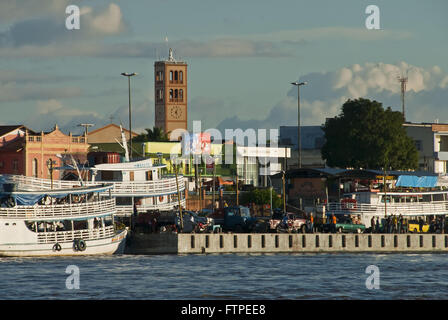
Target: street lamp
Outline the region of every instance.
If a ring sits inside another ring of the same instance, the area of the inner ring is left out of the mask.
[[[57,163],[51,159],[48,159],[46,164],[50,174],[51,184],[51,189],[53,189],[53,171],[54,169],[53,165]]]
[[[122,76],[124,76],[128,77],[128,84],[129,102],[129,132],[130,150],[130,158],[132,161],[132,125],[131,106],[131,101],[130,82],[130,77],[137,75],[137,73],[121,73]]]
[[[300,130],[301,132],[300,125],[300,86],[305,85],[308,83],[306,82],[293,82],[290,84],[297,86],[298,92],[298,168],[301,168],[302,163],[301,162],[301,137]]]

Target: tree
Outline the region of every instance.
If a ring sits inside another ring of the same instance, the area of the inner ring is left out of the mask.
[[[243,193],[241,199],[241,203],[245,204],[254,203],[258,205],[261,205],[270,204],[270,189],[268,188],[266,189],[255,189],[251,191]],[[272,191],[272,204],[273,208],[281,207],[282,205],[282,201],[278,194],[273,190]]]
[[[345,102],[339,115],[333,118],[328,119],[323,127],[326,141],[322,149],[322,157],[330,167],[375,169],[390,168],[397,170],[415,169],[418,165],[418,153],[412,139],[408,137],[403,126],[404,118],[401,112],[392,111],[390,107],[384,110],[381,103],[360,98]]]
[[[167,134],[160,128],[159,127],[155,127],[152,129],[146,128],[146,133],[144,133],[140,134],[132,139],[133,142],[148,142],[146,141],[155,142],[166,142],[170,141]]]

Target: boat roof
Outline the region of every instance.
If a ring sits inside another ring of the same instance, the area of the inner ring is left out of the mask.
[[[63,198],[71,194],[79,195],[82,194],[86,194],[96,192],[103,192],[111,189],[114,186],[111,184],[102,184],[104,185],[85,187],[76,187],[67,189],[47,190],[29,191],[25,190],[6,192],[0,192],[0,197],[5,196],[12,197],[16,202],[19,205],[31,206],[34,205],[47,196],[54,198]]]
[[[12,196],[17,195],[36,195],[59,196],[66,196],[70,194],[75,194],[75,195],[91,193],[96,192],[103,192],[113,188],[113,184],[100,184],[102,185],[92,186],[78,187],[59,189],[30,190],[20,190],[8,192],[9,191],[4,191],[0,192],[0,196],[3,195],[8,195]]]
[[[151,159],[146,159],[144,160],[134,161],[122,163],[108,163],[96,165],[90,169],[97,171],[133,171],[144,170],[146,171],[152,169],[159,169],[167,166],[164,164],[158,164],[154,165]]]

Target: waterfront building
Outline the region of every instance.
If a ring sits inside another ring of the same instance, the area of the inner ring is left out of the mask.
[[[187,65],[184,61],[179,61],[174,58],[172,49],[170,49],[168,59],[161,61],[156,61],[154,65],[155,83],[155,126],[160,128],[168,135],[176,129],[182,129],[187,130],[188,113],[187,102]]]
[[[436,173],[440,175],[447,175],[448,147],[448,124],[432,123],[410,123],[408,122],[403,124],[409,137],[413,139],[419,155],[419,169]]]
[[[54,129],[49,132],[36,133],[23,126],[2,126],[3,130],[0,130],[2,142],[0,145],[0,174],[10,174],[46,178],[62,179],[67,172],[57,170],[53,170],[53,168],[64,165],[63,161],[59,158],[61,154],[70,154],[74,160],[81,164],[86,162],[89,145],[86,140],[85,135],[75,136],[70,133],[67,135],[60,131],[56,124]]]

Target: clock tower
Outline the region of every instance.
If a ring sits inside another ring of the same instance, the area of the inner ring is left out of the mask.
[[[155,80],[155,126],[161,128],[164,132],[168,134],[176,129],[181,128],[187,130],[187,63],[180,61],[176,61],[173,56],[173,52],[170,48],[168,60],[162,61],[156,61],[154,66]]]

